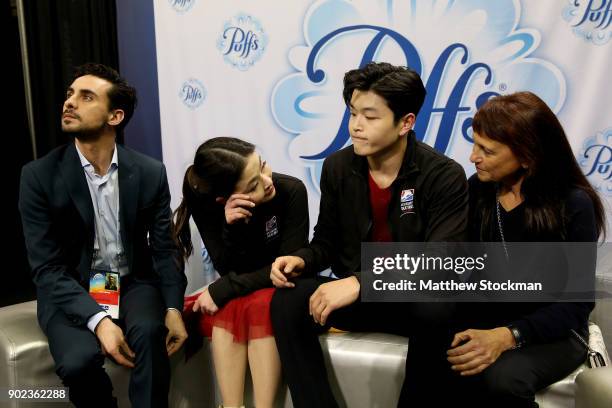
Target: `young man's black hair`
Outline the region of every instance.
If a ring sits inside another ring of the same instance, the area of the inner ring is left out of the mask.
[[[355,90],[374,92],[386,100],[389,108],[393,111],[396,122],[408,113],[412,113],[416,116],[420,110],[425,99],[426,91],[420,76],[412,69],[381,62],[383,63],[370,63],[362,68],[349,71],[345,74],[343,96],[345,102],[348,106]]]

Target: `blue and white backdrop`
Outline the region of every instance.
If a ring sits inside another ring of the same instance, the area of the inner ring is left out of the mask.
[[[207,138],[226,135],[236,136],[254,142],[275,170],[302,178],[309,191],[311,226],[316,222],[319,197],[318,183],[322,160],[350,142],[346,126],[348,113],[341,96],[343,72],[375,60],[410,66],[422,75],[428,95],[415,127],[417,137],[463,164],[469,177],[474,171],[468,159],[472,144],[470,122],[477,108],[492,95],[530,89],[545,100],[562,121],[582,169],[609,204],[612,199],[612,121],[610,103],[612,91],[612,0],[546,0],[530,1],[508,0],[310,0],[274,1],[155,0],[154,11],[163,160],[167,165],[174,207],[179,204],[183,172],[193,159],[195,148]]]

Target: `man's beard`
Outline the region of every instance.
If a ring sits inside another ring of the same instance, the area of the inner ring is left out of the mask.
[[[94,127],[83,129],[74,130],[70,129],[64,129],[63,125],[61,130],[65,133],[75,137],[77,139],[82,142],[90,142],[96,140],[102,132],[106,124],[102,124],[102,125]]]

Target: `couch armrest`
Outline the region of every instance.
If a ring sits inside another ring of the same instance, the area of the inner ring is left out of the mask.
[[[58,386],[62,385],[53,370],[53,362],[48,351],[47,338],[39,327],[36,315],[36,300],[0,308],[0,367],[6,367],[0,371],[0,386],[7,387],[28,386]],[[28,367],[27,371],[23,367]]]
[[[603,367],[585,370],[576,377],[576,408],[608,408],[612,406],[612,367]]]
[[[612,293],[612,277],[602,274],[598,274],[596,278],[596,289],[600,298],[597,299],[595,308],[591,314],[590,319],[596,323],[601,329],[606,345],[609,350],[612,350],[612,297],[610,297]]]

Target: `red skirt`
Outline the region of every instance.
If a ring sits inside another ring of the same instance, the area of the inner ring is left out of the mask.
[[[257,290],[247,295],[233,299],[220,309],[215,315],[196,313],[198,322],[192,326],[190,330],[197,330],[199,335],[211,338],[213,327],[223,328],[234,336],[234,342],[245,343],[251,340],[274,336],[270,318],[270,302],[275,289],[271,288]],[[184,308],[184,314],[187,319],[194,318],[192,310],[193,305],[201,293],[185,297]]]

